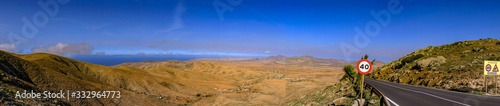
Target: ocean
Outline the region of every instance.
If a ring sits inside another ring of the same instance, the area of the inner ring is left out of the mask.
[[[185,61],[193,59],[220,58],[224,58],[228,57],[233,58],[250,58],[247,56],[236,56],[216,55],[174,55],[154,56],[134,55],[105,55],[101,56],[93,55],[82,55],[78,56],[72,57],[70,58],[73,59],[90,63],[102,65],[107,66],[111,66],[120,64],[128,62],[132,62],[153,61],[157,61],[174,60]]]

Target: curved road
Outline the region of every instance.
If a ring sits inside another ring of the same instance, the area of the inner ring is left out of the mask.
[[[458,92],[438,89],[420,86],[407,85],[403,84],[389,82],[365,78],[365,82],[371,85],[377,89],[381,92],[387,97],[389,101],[392,106],[500,106],[500,97],[487,96]]]

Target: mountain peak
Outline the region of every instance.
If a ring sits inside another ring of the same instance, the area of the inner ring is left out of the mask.
[[[270,60],[279,61],[280,61],[286,58],[286,56],[284,56],[280,54],[281,55],[271,56],[267,57],[266,59]]]

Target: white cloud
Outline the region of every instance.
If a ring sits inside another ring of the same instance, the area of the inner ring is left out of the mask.
[[[38,52],[49,53],[63,56],[70,57],[77,55],[87,55],[91,54],[94,49],[94,47],[85,43],[75,44],[68,44],[62,43],[58,43],[55,45],[50,45],[46,47],[40,46],[41,47],[36,47],[31,49],[32,52]]]
[[[270,53],[272,51],[266,51],[263,53]]]
[[[187,9],[181,2],[179,2],[174,10],[173,18],[173,22],[171,27],[165,30],[160,31],[163,32],[169,32],[173,30],[179,29],[184,27],[183,21],[181,16],[182,16]]]
[[[10,51],[17,50],[15,46],[15,45],[7,43],[3,43],[1,44],[0,45],[0,50],[6,51]]]
[[[152,48],[156,48],[160,46],[161,45],[152,45],[148,47]]]

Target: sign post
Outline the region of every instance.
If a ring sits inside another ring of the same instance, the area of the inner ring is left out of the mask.
[[[361,91],[360,89],[361,94],[360,98],[363,99],[362,97],[363,95],[363,89],[364,75],[365,75],[371,72],[372,70],[372,65],[370,61],[366,59],[364,59],[360,60],[357,64],[357,69],[360,74],[362,74],[361,77],[361,86],[360,84],[361,89]]]
[[[485,91],[486,89],[485,93],[487,93],[487,89],[488,85],[487,87],[486,76],[489,75],[500,75],[500,72],[498,66],[500,65],[500,61],[486,61],[485,59],[484,64],[484,71],[483,69],[485,80],[484,79],[485,83]],[[498,89],[497,79],[493,80],[495,81],[495,94],[497,93]]]

